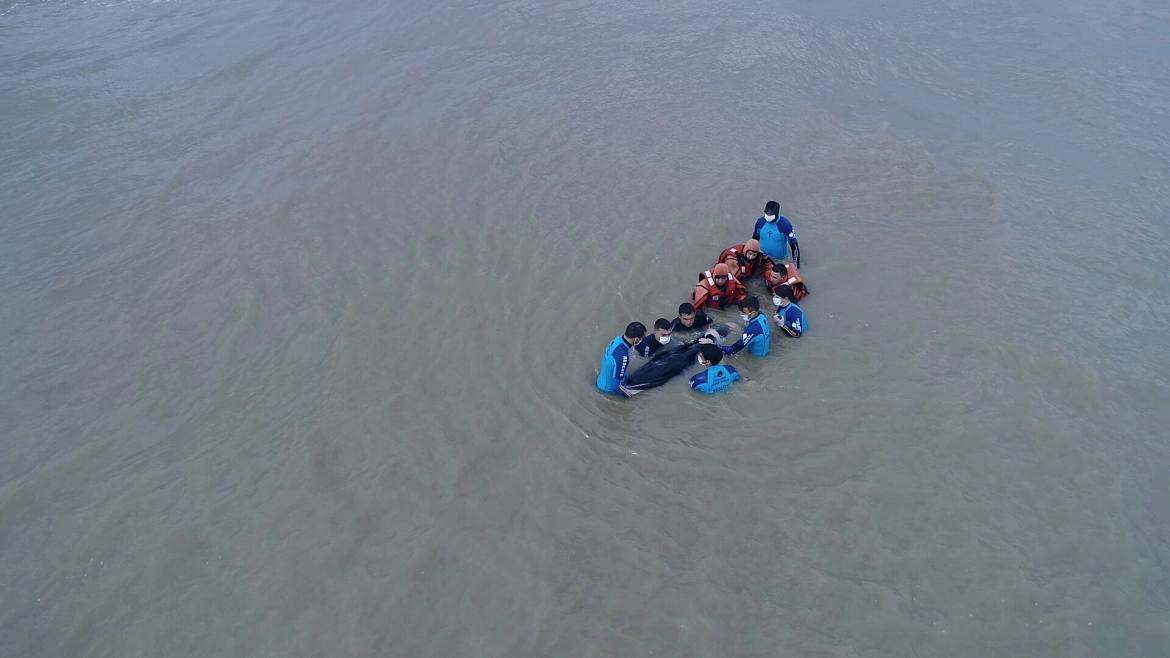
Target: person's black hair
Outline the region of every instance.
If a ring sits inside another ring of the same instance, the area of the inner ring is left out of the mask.
[[[702,344],[700,347],[700,353],[703,359],[711,365],[715,365],[721,362],[723,358],[723,352],[717,345],[711,344]]]
[[[654,326],[655,330],[662,329],[671,329],[671,322],[664,318],[660,318],[655,321]]]
[[[753,295],[749,295],[740,301],[737,306],[741,309],[744,309],[758,311],[760,307],[759,301],[757,297]]]
[[[695,314],[696,310],[692,303],[688,302],[684,302],[679,306],[678,311],[679,315],[686,315]]]
[[[791,301],[793,292],[791,285],[787,284],[783,284],[776,289],[776,295],[782,298],[787,299]]]
[[[768,201],[765,206],[764,214],[773,214],[778,215],[780,206],[778,202],[774,201]]]
[[[631,339],[638,339],[644,337],[646,333],[646,328],[641,322],[632,322],[626,326],[624,334],[625,337]]]

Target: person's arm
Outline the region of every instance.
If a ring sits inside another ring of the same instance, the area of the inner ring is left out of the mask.
[[[796,249],[799,245],[795,231],[791,221],[786,219],[787,238],[790,249]]]
[[[617,379],[620,385],[625,385],[628,373],[629,357],[628,350],[621,357],[617,359]]]
[[[747,334],[743,334],[740,339],[733,344],[728,346],[720,346],[721,351],[725,354],[732,355],[736,354],[745,347],[749,338],[747,338]]]
[[[721,351],[725,354],[734,355],[743,349],[759,334],[754,324],[749,323],[740,339],[730,346],[720,346]]]
[[[747,290],[743,283],[736,278],[731,286],[730,301],[737,303],[741,301],[747,297]]]
[[[705,288],[701,286],[696,286],[692,296],[694,301],[693,304],[696,310],[696,313],[701,312],[701,310],[709,300],[710,296],[710,292]]]
[[[760,230],[764,222],[763,218],[761,216],[759,219],[758,217],[754,226],[752,238],[758,240],[760,236]]]

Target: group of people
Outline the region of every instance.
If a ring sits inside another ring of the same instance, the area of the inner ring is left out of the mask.
[[[725,355],[734,355],[745,349],[755,356],[768,356],[771,346],[771,327],[757,297],[748,293],[745,283],[757,277],[772,296],[777,326],[789,337],[799,337],[808,329],[804,313],[797,303],[809,293],[799,272],[800,248],[791,220],[779,214],[779,202],[767,201],[762,215],[756,220],[751,239],[723,250],[710,268],[702,272],[688,302],[682,303],[674,320],[660,318],[654,322],[653,336],[641,322],[632,322],[606,346],[596,384],[605,393],[629,396],[662,384],[696,362],[704,369],[690,378],[690,388],[713,395],[728,388],[741,377],[733,366],[722,363]],[[731,345],[720,345],[718,340],[730,331],[724,327],[715,327],[706,309],[724,309],[733,304],[738,307],[744,326],[741,337]],[[705,331],[698,339],[670,348],[674,333]],[[631,352],[650,361],[631,374]]]

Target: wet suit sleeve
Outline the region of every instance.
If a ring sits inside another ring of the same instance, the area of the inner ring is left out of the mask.
[[[756,322],[752,321],[746,326],[745,330],[740,339],[730,346],[720,346],[721,351],[726,354],[736,354],[747,346],[756,336],[760,335],[761,332]]]
[[[765,222],[762,216],[757,219],[753,230],[752,239],[759,240],[760,234],[760,230]]]
[[[785,218],[786,227],[786,235],[790,249],[794,249],[798,247],[798,240],[793,226],[791,222]]]
[[[615,354],[617,365],[617,379],[620,385],[625,385],[628,373],[629,358],[629,354],[628,350],[623,350],[620,354]]]

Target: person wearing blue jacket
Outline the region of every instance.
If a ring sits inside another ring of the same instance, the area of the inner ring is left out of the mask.
[[[745,323],[743,334],[733,345],[721,347],[721,351],[726,354],[735,354],[742,350],[746,347],[751,354],[758,356],[766,356],[770,353],[771,339],[771,330],[766,318],[760,311],[759,299],[754,296],[748,296],[739,303],[741,317]]]
[[[728,389],[736,381],[740,380],[740,375],[734,367],[729,365],[719,365],[723,358],[723,351],[717,346],[713,344],[702,344],[698,357],[698,363],[706,369],[690,378],[690,387],[703,393],[714,394]]]
[[[774,299],[777,305],[776,318],[779,325],[790,337],[800,337],[807,328],[807,322],[802,309],[796,304],[791,302],[793,293],[791,286],[785,284],[778,287]]]
[[[598,389],[606,393],[615,394],[624,394],[621,388],[629,374],[630,349],[637,345],[646,334],[646,328],[641,322],[632,322],[626,328],[624,334],[616,337],[606,346],[601,362],[600,371],[597,377],[596,384]]]
[[[756,220],[752,237],[760,242],[761,251],[776,262],[781,262],[787,258],[789,247],[795,252],[799,246],[793,226],[789,219],[779,214],[780,206],[777,201],[768,201],[765,206],[764,214]]]

